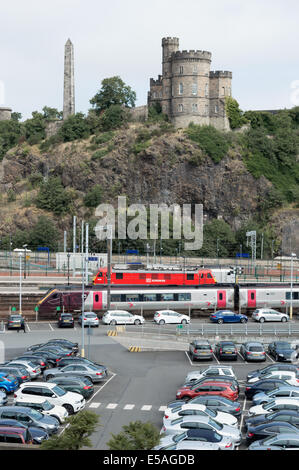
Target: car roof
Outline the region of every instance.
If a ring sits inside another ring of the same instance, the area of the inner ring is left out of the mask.
[[[25,412],[32,412],[32,408],[24,406],[6,405],[8,406],[4,406],[0,407],[0,411],[17,411],[18,413]]]
[[[30,381],[28,382],[27,382],[20,384],[20,388],[25,386],[36,387],[47,386],[52,388],[56,385],[47,382],[35,381]]]
[[[0,425],[0,432],[3,432],[7,431],[9,433],[21,433],[23,434],[27,432],[27,428],[26,427],[16,426],[10,426]]]

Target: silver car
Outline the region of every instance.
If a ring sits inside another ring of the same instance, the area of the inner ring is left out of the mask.
[[[184,416],[171,421],[170,423],[164,424],[162,428],[160,433],[171,434],[177,434],[181,432],[185,429],[203,428],[212,430],[223,436],[230,438],[235,445],[239,445],[241,441],[241,433],[239,429],[234,426],[227,425],[217,422],[209,417],[201,416]]]
[[[246,342],[248,343],[243,343],[240,348],[240,353],[244,360],[249,361],[266,361],[266,352],[262,343],[258,342]]]
[[[184,443],[193,443],[195,442],[199,444],[207,445],[211,444],[216,445],[222,450],[234,450],[235,446],[230,437],[226,437],[212,430],[208,429],[201,429],[198,428],[194,429],[190,429],[175,435],[166,435],[162,436],[159,443],[153,450],[166,450],[166,447],[173,445],[178,445]]]
[[[186,377],[185,382],[185,383],[189,383],[198,380],[202,378],[207,378],[210,376],[227,376],[231,377],[236,378],[236,376],[231,366],[221,366],[215,365],[217,366],[209,366],[200,370],[194,371],[189,372]]]
[[[107,370],[105,366],[95,365],[91,364],[78,363],[74,364],[70,364],[60,368],[55,368],[49,369],[44,371],[43,376],[45,380],[53,379],[58,376],[74,376],[85,377],[89,379],[93,383],[101,381],[107,377]]]
[[[282,397],[291,398],[295,398],[299,399],[299,387],[286,385],[278,388],[276,388],[267,392],[259,392],[254,395],[252,405],[253,403],[253,406],[262,404],[267,403],[271,401],[276,398]]]
[[[22,366],[27,370],[29,374],[31,379],[37,378],[41,373],[41,369],[38,365],[34,363],[29,360],[28,361],[24,360],[12,360],[12,361],[6,364],[6,365],[10,367],[15,366],[21,365]]]
[[[99,319],[95,313],[93,312],[85,312],[83,316],[83,326],[99,327]],[[81,314],[78,319],[78,323],[82,326],[82,314]]]
[[[253,312],[252,317],[252,319],[261,323],[265,322],[266,321],[273,321],[285,322],[289,321],[289,317],[288,315],[269,308],[264,308],[260,309],[257,309]]]
[[[272,437],[268,437],[264,439],[253,442],[248,448],[248,450],[299,450],[299,434],[293,433],[282,433]]]

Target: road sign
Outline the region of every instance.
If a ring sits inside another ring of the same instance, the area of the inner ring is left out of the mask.
[[[98,261],[98,257],[88,257],[88,261]]]

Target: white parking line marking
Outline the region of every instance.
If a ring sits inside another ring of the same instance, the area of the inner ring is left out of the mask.
[[[91,408],[97,408],[102,404],[100,403],[92,403],[88,406]]]
[[[150,411],[152,407],[152,405],[144,405],[143,407],[142,405],[141,411]]]
[[[86,403],[87,403],[91,402],[100,391],[117,375],[114,372],[113,375],[98,389],[94,394]]]
[[[109,409],[114,409],[119,405],[115,403],[111,403],[107,405],[106,408]]]
[[[187,351],[185,351],[185,353],[192,367],[193,364],[191,360]]]
[[[53,332],[54,330],[50,323],[49,324],[50,328]]]
[[[164,412],[167,408],[167,406],[160,406],[159,411],[163,411]]]
[[[275,362],[266,352],[266,357],[269,358],[272,363],[276,363]]]
[[[126,405],[125,405],[123,409],[126,410],[131,410],[136,406],[133,404],[128,404]]]

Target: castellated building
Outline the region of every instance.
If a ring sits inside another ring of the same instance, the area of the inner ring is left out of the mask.
[[[162,75],[158,75],[158,80],[150,79],[150,90],[148,94],[148,107],[159,102],[163,111],[177,128],[183,128],[188,126],[190,122],[202,125],[211,125],[225,131],[230,129],[228,118],[225,109],[225,98],[231,95],[232,72],[226,71],[210,71],[212,53],[199,50],[179,51],[179,39],[168,37],[162,39]]]

